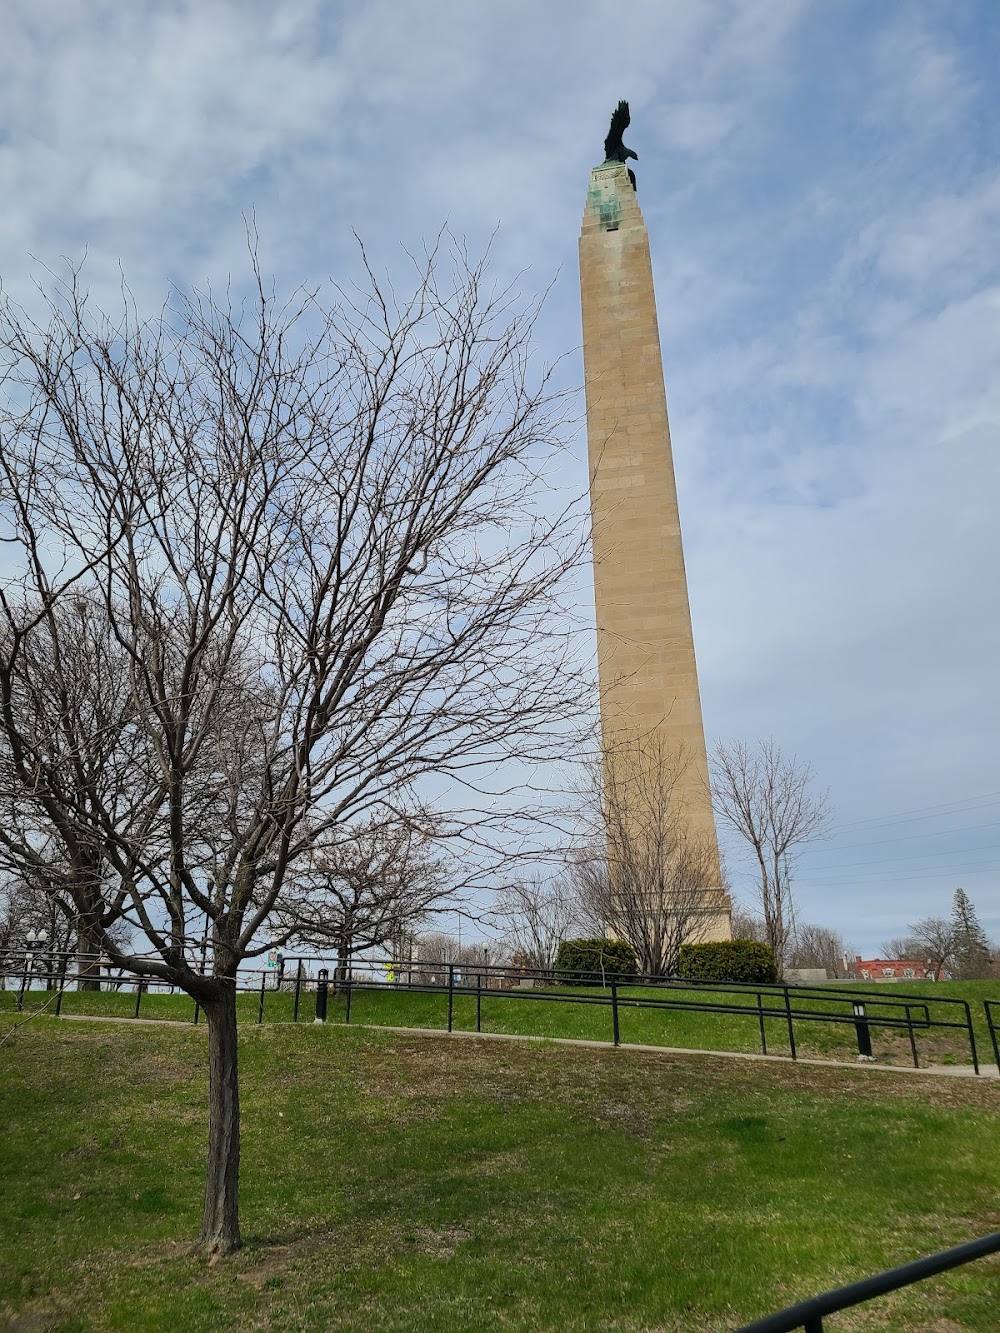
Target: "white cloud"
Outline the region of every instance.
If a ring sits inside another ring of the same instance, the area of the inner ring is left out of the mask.
[[[952,40],[939,29],[931,28],[927,15],[914,7],[905,6],[889,16],[878,37],[874,53],[874,87],[872,100],[866,111],[870,119],[892,124],[902,123],[909,133],[917,135],[931,134],[958,120],[978,88],[963,66],[962,55]]]
[[[398,267],[398,244],[433,236],[446,220],[476,248],[502,222],[494,253],[501,273],[528,268],[527,285],[541,287],[563,268],[542,326],[545,351],[554,355],[580,343],[575,247],[589,169],[598,159],[613,102],[630,98],[641,204],[650,230],[706,714],[713,732],[774,735],[808,757],[853,819],[988,788],[995,753],[996,485],[1000,180],[979,129],[995,112],[983,69],[996,64],[995,42],[904,2],[841,8],[836,16],[800,0],[572,0],[554,3],[367,0],[345,7],[328,0],[10,0],[0,56],[0,272],[9,290],[30,292],[30,253],[49,265],[87,251],[90,286],[113,300],[121,264],[141,303],[158,303],[169,279],[183,284],[245,273],[243,213],[256,207],[265,261],[285,283],[350,272],[354,227],[369,241],[376,263]]]

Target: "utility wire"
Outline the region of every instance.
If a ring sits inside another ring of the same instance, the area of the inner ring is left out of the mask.
[[[1000,804],[1000,792],[992,792],[966,798],[959,801],[924,807],[891,815],[874,817],[850,822],[836,827],[835,833],[855,829],[863,829],[867,826],[887,825],[899,822],[911,822],[919,818],[929,817],[934,818],[945,817],[950,813],[965,813],[972,810],[986,808],[990,806]],[[934,811],[942,812],[935,816]]]
[[[940,868],[918,868],[912,871],[902,870],[897,873],[882,874],[877,867],[869,867],[866,874],[847,874],[844,878],[828,880],[802,874],[797,882],[802,886],[835,889],[846,884],[869,883],[885,884],[890,883],[906,883],[916,880],[935,879],[939,881],[952,880],[959,875],[984,874],[988,873],[997,874],[998,868],[996,862],[978,864],[968,863]],[[893,871],[893,866],[887,866],[888,871]]]
[[[881,858],[870,857],[857,862],[815,863],[815,868],[818,874],[835,873],[842,869],[868,866],[873,868],[894,866],[913,861],[930,866],[930,862],[940,858],[957,858],[971,856],[995,856],[1000,862],[1000,854],[993,845],[985,846],[966,846],[931,852],[927,851],[918,852],[911,855],[897,855]],[[809,865],[814,864],[810,858]]]

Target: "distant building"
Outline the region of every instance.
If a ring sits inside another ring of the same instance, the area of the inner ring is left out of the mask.
[[[899,959],[891,960],[877,959],[865,960],[856,955],[853,966],[854,978],[859,981],[882,982],[893,982],[903,980],[936,980],[936,973],[932,963]]]

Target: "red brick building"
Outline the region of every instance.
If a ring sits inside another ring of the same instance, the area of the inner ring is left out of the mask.
[[[936,980],[935,968],[931,963],[912,960],[891,960],[877,959],[865,960],[856,955],[853,968],[854,978],[859,981],[888,982],[903,980]]]

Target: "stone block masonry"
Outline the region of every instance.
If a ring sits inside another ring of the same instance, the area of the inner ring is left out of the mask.
[[[610,161],[592,171],[579,246],[601,720],[605,753],[625,746],[652,747],[681,757],[683,770],[674,789],[692,833],[711,845],[719,888],[705,891],[706,939],[730,938],[729,901],[722,891],[675,482],[648,235],[625,165]]]

